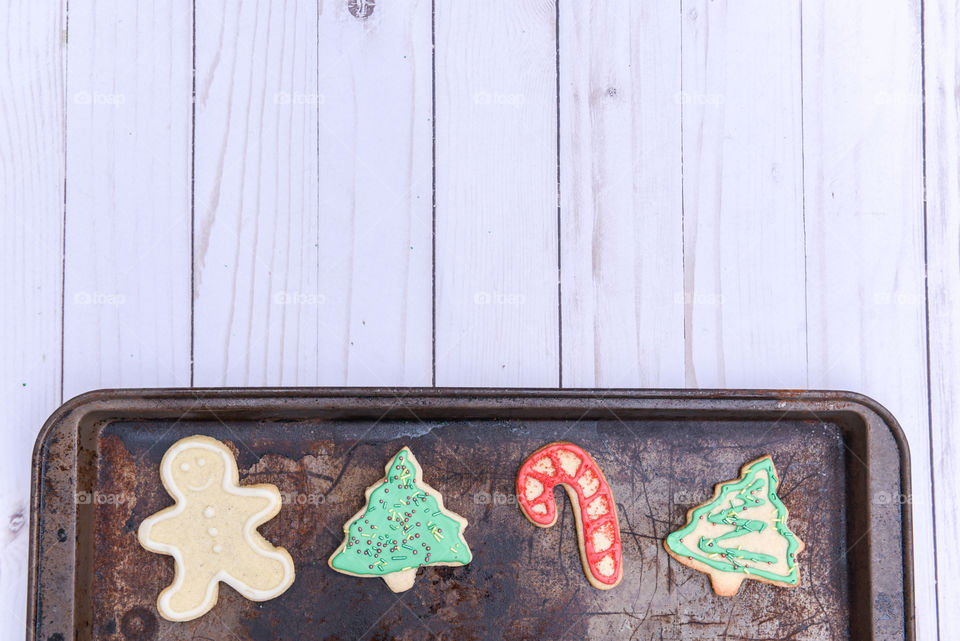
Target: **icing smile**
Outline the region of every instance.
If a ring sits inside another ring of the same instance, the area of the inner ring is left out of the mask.
[[[188,489],[195,492],[199,492],[204,490],[211,486],[214,481],[214,478],[211,474],[204,483],[198,486],[187,484]]]

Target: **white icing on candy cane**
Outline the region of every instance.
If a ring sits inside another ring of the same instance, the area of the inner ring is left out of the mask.
[[[556,485],[562,485],[569,495],[576,519],[582,563],[588,579],[593,586],[599,589],[610,589],[618,585],[622,577],[622,543],[612,490],[590,454],[578,446],[567,442],[553,442],[541,448],[529,456],[521,466],[516,480],[520,509],[531,522],[540,527],[552,527],[558,518],[557,507],[553,497],[553,490]]]

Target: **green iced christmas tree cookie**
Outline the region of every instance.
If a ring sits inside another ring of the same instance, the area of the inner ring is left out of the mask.
[[[742,467],[741,478],[717,484],[713,499],[688,511],[686,526],[666,536],[664,545],[669,554],[681,563],[709,575],[714,592],[722,596],[735,596],[743,580],[749,578],[786,587],[794,587],[800,582],[796,556],[804,549],[804,544],[787,526],[788,511],[776,493],[779,480],[771,458],[765,456]]]
[[[382,578],[393,592],[402,592],[413,586],[418,568],[431,565],[458,566],[468,564],[473,556],[462,534],[468,523],[464,518],[444,508],[442,496],[422,480],[422,470],[409,448],[403,447],[387,465],[385,478],[366,490],[366,505],[344,525],[345,539],[329,559],[329,566],[336,571],[353,576]]]

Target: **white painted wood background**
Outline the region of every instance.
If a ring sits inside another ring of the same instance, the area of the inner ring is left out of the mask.
[[[951,545],[960,527],[960,434],[956,430],[960,384],[960,11],[954,0],[634,0],[575,1],[441,0],[230,1],[10,0],[0,15],[0,239],[0,408],[4,443],[0,473],[0,607],[3,636],[18,639],[24,618],[30,451],[41,423],[63,400],[93,388],[155,386],[361,385],[846,388],[872,395],[895,413],[909,437],[913,467],[918,639],[953,638],[960,624],[960,562]]]

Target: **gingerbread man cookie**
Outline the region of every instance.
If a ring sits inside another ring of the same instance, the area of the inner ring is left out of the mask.
[[[152,552],[173,556],[175,560],[174,582],[160,593],[157,604],[160,614],[170,621],[186,621],[202,616],[217,603],[219,581],[228,584],[249,600],[262,601],[280,596],[294,581],[294,565],[285,548],[275,547],[258,533],[256,528],[277,515],[281,507],[281,496],[275,485],[263,484],[240,487],[237,464],[231,451],[222,443],[212,438],[198,435],[181,439],[168,449],[161,462],[161,479],[166,490],[176,501],[174,505],[152,515],[143,521],[137,534],[141,545]]]

